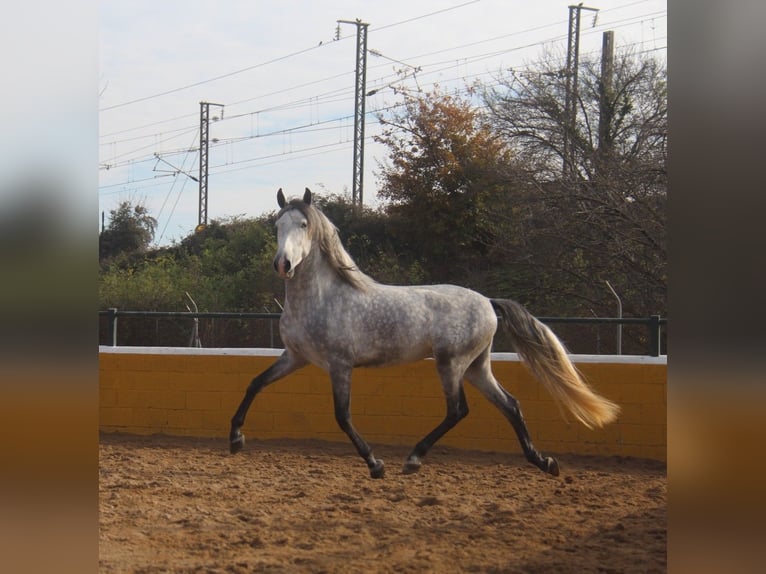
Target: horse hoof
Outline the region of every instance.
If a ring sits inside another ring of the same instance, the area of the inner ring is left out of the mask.
[[[412,474],[416,473],[421,469],[422,463],[418,460],[408,459],[404,464],[402,471],[403,474]]]
[[[385,469],[383,460],[378,459],[370,469],[370,477],[376,479],[384,477]]]
[[[559,476],[560,472],[559,466],[556,460],[550,456],[545,459],[546,467],[545,471],[553,476]]]
[[[239,434],[235,439],[230,440],[230,454],[235,454],[239,452],[243,447],[245,443],[245,438],[243,434]]]

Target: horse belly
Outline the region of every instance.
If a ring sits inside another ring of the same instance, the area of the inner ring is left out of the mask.
[[[431,350],[424,352],[412,352],[409,350],[405,353],[401,353],[387,354],[381,353],[373,355],[363,355],[356,360],[354,366],[357,367],[384,367],[412,363],[423,359],[430,358],[432,354]]]
[[[429,341],[425,341],[418,337],[401,337],[396,333],[379,333],[375,337],[358,339],[355,344],[354,366],[375,367],[410,363],[432,356],[432,347]]]

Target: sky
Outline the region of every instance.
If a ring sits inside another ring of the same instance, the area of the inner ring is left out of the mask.
[[[547,52],[565,58],[570,1],[470,0],[367,1],[353,0],[212,1],[136,0],[129,2],[100,2],[98,87],[99,155],[99,212],[106,216],[123,201],[144,205],[158,221],[155,243],[164,246],[191,234],[199,220],[199,174],[200,101],[210,105],[208,172],[208,220],[239,216],[254,217],[276,209],[276,190],[282,187],[287,197],[302,195],[305,186],[319,194],[352,193],[356,25],[337,20],[368,23],[366,92],[375,92],[366,98],[363,203],[376,206],[379,166],[387,161],[386,149],[372,140],[379,131],[377,112],[402,103],[402,91],[460,90],[476,80],[491,85],[503,71],[528,69]],[[587,3],[582,13],[580,57],[599,56],[603,31],[614,30],[616,50],[629,48],[665,60],[667,41],[667,0],[623,0]]]

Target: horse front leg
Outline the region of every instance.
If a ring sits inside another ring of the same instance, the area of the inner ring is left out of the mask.
[[[264,388],[307,364],[305,360],[294,356],[286,349],[276,362],[252,380],[247,389],[245,395],[231,421],[230,439],[230,453],[234,454],[240,451],[244,446],[245,438],[240,429],[244,424],[247,413],[256,395]]]
[[[449,387],[445,384],[445,391],[447,408],[447,412],[443,421],[418,443],[415,446],[405,462],[402,470],[403,474],[411,474],[419,471],[422,464],[421,460],[437,441],[457,424],[461,420],[467,416],[468,412],[468,406],[463,388],[458,379],[457,386],[457,390],[455,390],[455,384],[450,383]]]
[[[350,407],[351,368],[343,368],[330,373],[333,393],[335,417],[339,426],[348,436],[359,454],[367,464],[372,478],[382,478],[384,474],[384,464],[383,460],[375,458],[369,445],[356,430],[351,422]]]

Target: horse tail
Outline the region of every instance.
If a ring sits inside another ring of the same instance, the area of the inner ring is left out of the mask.
[[[601,427],[615,420],[621,409],[618,405],[595,393],[583,379],[569,358],[562,343],[551,330],[515,301],[503,299],[490,299],[491,304],[498,313],[511,338],[512,345],[533,374],[546,388],[555,399],[566,406],[576,418],[588,428]]]

